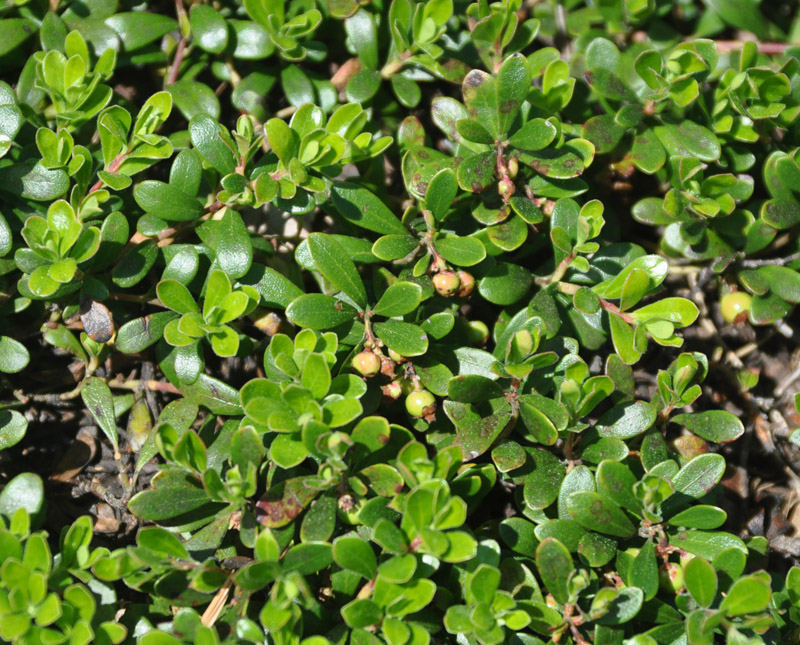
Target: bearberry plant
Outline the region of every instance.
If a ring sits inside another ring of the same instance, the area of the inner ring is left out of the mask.
[[[733,395],[748,398],[758,379],[728,359],[718,333],[703,346],[695,329],[735,324],[753,335],[784,331],[800,293],[800,54],[797,2],[743,0],[241,0],[139,3],[104,0],[13,0],[0,8],[0,638],[11,643],[362,645],[583,645],[784,644],[800,640],[800,568],[774,556],[765,537],[750,532],[720,489],[727,464],[759,425],[726,403],[725,378],[734,373]],[[57,476],[53,445],[73,440],[81,427],[100,442],[99,453]],[[101,498],[123,526],[110,538],[99,535],[108,518],[84,497]],[[74,487],[73,500],[63,505],[63,481]]]

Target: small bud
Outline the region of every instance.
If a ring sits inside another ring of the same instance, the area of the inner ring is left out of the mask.
[[[432,282],[435,289],[438,294],[444,297],[451,297],[458,292],[460,285],[460,279],[453,271],[442,271],[433,276]]]
[[[362,351],[353,358],[352,363],[353,369],[364,377],[372,377],[378,374],[381,368],[381,361],[378,355],[370,351]]]
[[[382,391],[384,396],[390,399],[395,400],[399,399],[403,393],[403,389],[401,385],[398,381],[393,381],[389,383],[382,386]]]
[[[475,278],[469,273],[465,271],[459,271],[457,275],[460,281],[460,287],[458,293],[458,297],[468,297],[472,292],[475,285]]]
[[[513,182],[508,176],[502,178],[498,184],[498,191],[501,197],[506,201],[514,194],[515,190],[515,186]]]
[[[406,398],[405,406],[408,412],[412,417],[421,418],[434,413],[436,408],[435,398],[431,392],[425,390],[413,392]]]

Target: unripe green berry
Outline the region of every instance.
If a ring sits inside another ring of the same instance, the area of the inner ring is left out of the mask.
[[[515,186],[512,180],[507,177],[503,177],[498,184],[498,191],[501,197],[505,199],[510,198],[514,194],[515,190]]]
[[[378,355],[371,351],[362,351],[355,356],[352,360],[352,365],[354,370],[363,376],[368,377],[372,377],[379,373],[381,366],[381,361]]]
[[[734,291],[723,296],[720,302],[721,312],[725,321],[729,323],[739,323],[743,322],[747,319],[752,303],[752,298],[748,293],[741,291]]]
[[[432,282],[435,289],[438,294],[444,297],[450,297],[456,294],[460,286],[460,280],[458,276],[451,271],[441,271],[433,276]]]
[[[483,321],[477,320],[468,322],[468,334],[469,342],[473,345],[481,345],[485,344],[489,337],[489,330],[487,325]]]
[[[428,415],[435,411],[435,398],[432,393],[426,390],[423,390],[410,393],[405,401],[406,409],[411,416],[418,418]]]
[[[475,278],[469,273],[465,271],[459,271],[457,275],[460,281],[460,287],[458,293],[458,297],[468,297],[472,292],[475,285]]]
[[[516,157],[512,157],[508,160],[507,167],[509,176],[513,179],[517,176],[519,169],[519,165],[518,161]]]
[[[658,571],[659,582],[661,589],[668,592],[678,593],[685,588],[684,573],[682,567],[675,563],[667,563],[666,568],[660,567]]]

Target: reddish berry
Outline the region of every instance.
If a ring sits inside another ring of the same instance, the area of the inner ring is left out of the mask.
[[[475,278],[469,273],[465,271],[459,271],[457,275],[460,281],[460,287],[458,293],[458,297],[468,297],[472,292],[475,285]]]
[[[458,292],[460,285],[460,279],[453,271],[441,271],[433,276],[432,282],[435,289],[438,294],[444,297],[450,297],[454,295]]]
[[[381,368],[381,361],[379,356],[373,352],[369,351],[362,351],[353,358],[352,363],[354,370],[363,376],[370,377],[377,375]]]

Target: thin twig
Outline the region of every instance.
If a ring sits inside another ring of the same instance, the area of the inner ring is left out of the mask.
[[[187,43],[187,39],[182,36],[177,46],[175,57],[168,77],[164,86],[169,86],[175,83],[178,79],[179,72],[184,56]]]
[[[723,40],[721,41],[716,41],[717,50],[721,53],[728,53],[742,49],[746,42],[755,42],[758,52],[767,55],[779,55],[784,53],[790,47],[797,46],[791,43],[769,42],[741,41],[729,40],[727,41]]]
[[[798,252],[782,258],[758,260],[743,260],[739,263],[742,267],[749,268],[772,265],[780,266],[789,264],[798,260],[800,260],[800,252]]]

